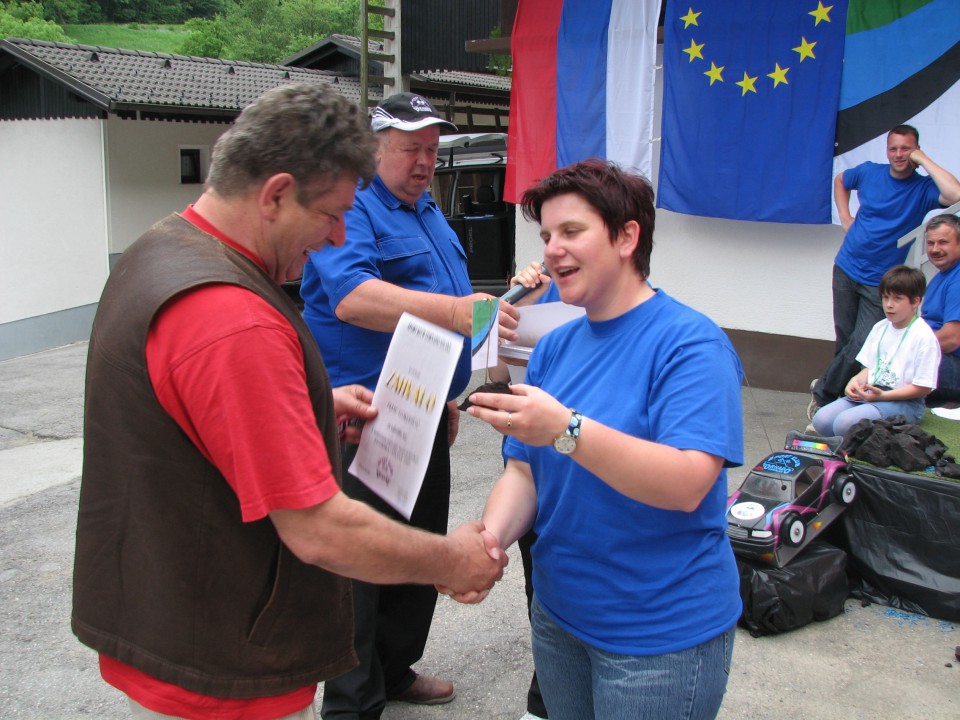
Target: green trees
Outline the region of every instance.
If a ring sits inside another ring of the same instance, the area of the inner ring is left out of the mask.
[[[103,21],[117,23],[137,22],[144,23],[179,24],[190,18],[199,17],[211,17],[221,10],[225,3],[221,0],[75,0],[101,6]]]
[[[101,18],[100,6],[87,0],[45,0],[33,4],[42,7],[42,16],[46,19],[61,25],[69,23],[95,22]]]
[[[201,17],[212,17],[223,10],[226,0],[9,0],[0,0],[0,17],[12,17],[22,19],[25,14],[31,19],[52,21],[57,24],[124,23],[146,23],[179,24],[190,18]]]
[[[12,36],[70,42],[60,25],[104,23],[184,24],[190,32],[186,41],[177,51],[184,54],[259,62],[275,63],[334,33],[360,35],[360,0],[41,0],[0,0],[0,37]]]
[[[68,39],[59,24],[45,18],[43,5],[35,2],[15,2],[4,2],[0,7],[0,38],[11,37],[31,38],[50,41],[67,41]]]
[[[260,62],[275,63],[333,33],[359,34],[359,0],[227,0],[222,12],[211,18],[198,18],[187,21],[186,25],[193,32],[179,50],[184,54]]]

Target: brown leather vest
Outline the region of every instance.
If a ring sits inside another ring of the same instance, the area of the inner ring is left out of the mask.
[[[265,299],[286,317],[301,339],[310,398],[334,471],[339,474],[339,447],[328,377],[314,340],[295,307],[275,282],[247,258],[174,214],[154,226],[127,251],[111,273],[99,305],[90,340],[86,380],[83,470],[77,532],[72,629],[83,643],[159,679],[205,695],[240,698],[276,695],[342,674],[357,664],[353,648],[353,617],[349,581],[300,561],[282,544],[270,519],[242,523],[239,500],[218,470],[207,461],[155,399],[145,360],[146,333],[163,303],[184,290],[215,282],[243,286]]]

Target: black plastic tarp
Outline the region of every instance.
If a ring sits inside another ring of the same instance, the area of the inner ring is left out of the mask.
[[[844,551],[819,540],[812,543],[786,567],[778,568],[755,561],[737,557],[737,563],[740,575],[740,592],[744,607],[740,622],[755,637],[794,630],[815,620],[822,621],[839,615],[843,610],[848,591],[846,571],[847,559]]]
[[[911,612],[960,623],[960,483],[952,481],[888,470],[854,463],[849,468],[858,482],[858,497],[842,517],[852,594],[863,599]]]

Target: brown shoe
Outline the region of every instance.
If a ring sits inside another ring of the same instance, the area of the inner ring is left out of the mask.
[[[413,683],[405,690],[397,694],[388,696],[387,700],[426,705],[435,705],[448,703],[454,699],[456,695],[455,688],[451,683],[441,679],[425,675],[417,674]]]

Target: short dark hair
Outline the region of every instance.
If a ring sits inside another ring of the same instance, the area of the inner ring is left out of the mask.
[[[955,236],[955,240],[960,241],[960,218],[953,214],[949,213],[944,213],[935,216],[928,221],[924,229],[924,236],[930,230],[942,226],[947,226],[952,228]]]
[[[305,205],[330,189],[342,177],[356,178],[367,186],[376,172],[375,156],[376,142],[366,115],[358,106],[327,86],[306,84],[290,84],[267,91],[245,109],[214,146],[207,183],[208,188],[225,197],[238,196],[277,173],[291,173],[297,182],[297,201]]]
[[[887,271],[880,280],[879,291],[881,298],[886,295],[897,294],[905,296],[911,299],[924,297],[927,283],[924,274],[918,269],[903,265],[898,265]]]
[[[555,197],[571,193],[579,195],[601,216],[607,228],[611,243],[615,242],[626,223],[633,220],[639,223],[640,231],[637,246],[633,256],[634,266],[643,278],[649,277],[655,218],[654,193],[648,180],[641,176],[625,172],[612,162],[592,158],[559,169],[524,192],[521,201],[522,214],[526,219],[540,223],[543,203]]]
[[[901,124],[891,129],[888,133],[888,137],[893,134],[906,135],[912,135],[919,146],[919,131],[914,127],[907,124]]]

